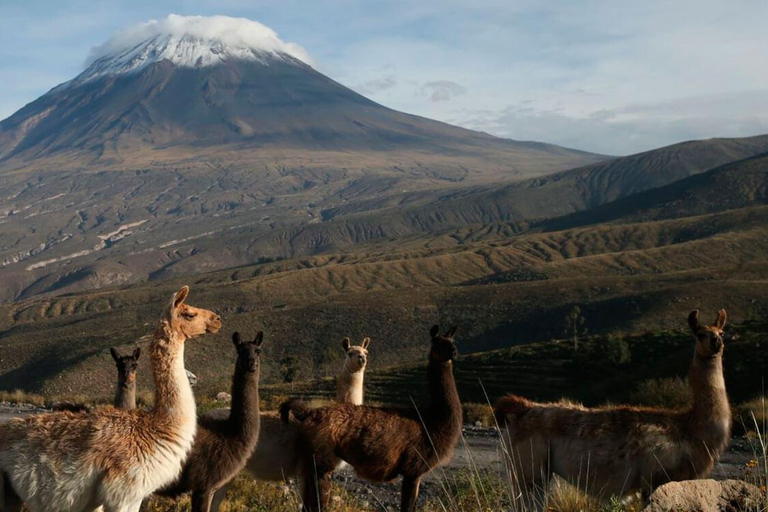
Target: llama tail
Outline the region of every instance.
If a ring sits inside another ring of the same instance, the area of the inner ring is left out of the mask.
[[[496,421],[499,426],[505,425],[508,421],[516,419],[528,412],[532,407],[532,403],[526,399],[513,394],[509,394],[499,400],[494,408],[494,414]]]
[[[310,410],[310,409],[302,399],[292,399],[281,404],[279,411],[282,421],[286,423],[290,422],[290,414],[293,413],[293,416],[300,422],[306,418]]]

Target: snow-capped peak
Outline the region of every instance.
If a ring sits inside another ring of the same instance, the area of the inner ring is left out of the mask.
[[[258,22],[242,18],[234,18],[223,16],[183,16],[172,14],[161,20],[153,20],[122,30],[108,41],[92,50],[86,71],[77,78],[77,82],[87,81],[104,75],[128,73],[138,70],[151,63],[168,60],[180,67],[200,67],[214,65],[223,61],[234,59],[259,61],[265,63],[274,58],[282,59],[293,58],[311,64],[308,53],[298,44],[282,41],[275,31]]]

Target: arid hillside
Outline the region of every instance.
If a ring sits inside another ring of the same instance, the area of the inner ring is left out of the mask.
[[[516,232],[509,224],[482,224],[431,235],[405,237],[394,243],[364,243],[341,255],[331,253],[248,265],[230,270],[85,293],[27,299],[0,306],[0,339],[4,349],[0,369],[0,388],[22,387],[54,394],[110,389],[113,378],[107,347],[147,343],[160,309],[173,289],[183,284],[192,285],[191,303],[215,309],[224,316],[224,333],[189,342],[187,364],[201,379],[201,390],[226,389],[234,357],[226,333],[262,329],[267,332],[264,383],[278,383],[287,356],[294,357],[298,378],[305,379],[334,373],[343,336],[372,336],[373,368],[422,360],[427,328],[434,323],[460,325],[463,354],[564,337],[564,318],[574,305],[579,305],[590,333],[643,333],[660,329],[680,329],[687,313],[694,308],[710,311],[725,307],[736,323],[762,317],[768,305],[767,289],[768,207],[756,200],[738,208],[673,218],[638,220],[620,218],[610,223],[550,231]]]

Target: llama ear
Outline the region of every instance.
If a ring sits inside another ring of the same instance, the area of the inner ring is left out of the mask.
[[[439,333],[439,326],[434,324],[430,331],[430,336],[433,338],[437,337]]]
[[[232,336],[232,340],[233,342],[236,346],[241,344],[242,342],[242,338],[239,332],[237,331],[235,332],[234,332]]]
[[[458,328],[456,325],[448,330],[444,336],[447,338],[452,339],[456,332]]]
[[[263,342],[263,338],[264,334],[263,331],[259,331],[256,335],[255,340],[254,338],[254,343],[257,347],[261,346]]]
[[[169,308],[169,312],[171,317],[175,316],[176,311],[184,302],[188,295],[189,291],[189,286],[184,286],[173,295]]]
[[[371,340],[370,337],[367,337],[363,339],[362,346],[363,349],[367,349],[367,348],[369,345]]]
[[[138,361],[140,357],[141,353],[141,349],[142,348],[138,347],[133,351],[132,358],[136,361]]]
[[[113,346],[110,350],[111,355],[115,362],[119,362],[120,360],[120,356],[116,349]]]
[[[342,340],[342,346],[345,352],[346,352],[350,349],[351,345],[351,341],[350,338],[346,337]]]
[[[725,311],[726,310],[722,309],[718,312],[718,314],[715,325],[718,328],[722,330],[724,328],[726,321],[727,316]]]
[[[700,326],[699,317],[699,310],[694,310],[689,314],[688,318],[688,322],[691,329],[695,334],[698,331]]]

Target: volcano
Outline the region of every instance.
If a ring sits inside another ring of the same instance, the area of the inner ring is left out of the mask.
[[[297,45],[281,41],[274,32],[258,23],[243,19],[170,16],[164,20],[147,23],[119,35],[95,50],[86,69],[77,78],[56,87],[0,123],[0,164],[37,165],[52,161],[55,165],[117,167],[184,161],[190,158],[222,158],[224,152],[241,158],[258,157],[286,150],[350,152],[415,152],[456,156],[487,157],[512,173],[539,174],[596,161],[598,156],[546,144],[506,140],[396,111],[377,104],[313,69],[305,52]]]
[[[221,17],[170,17],[125,30],[94,50],[80,75],[56,87],[0,123],[0,225],[0,300],[21,298],[43,293],[62,293],[205,272],[270,259],[343,250],[362,243],[396,243],[405,238],[431,236],[433,229],[447,229],[444,220],[409,223],[366,223],[392,208],[434,204],[480,187],[496,186],[602,160],[601,156],[547,144],[507,140],[396,111],[371,101],[315,70],[303,47],[281,40],[274,31],[254,21]],[[475,218],[469,215],[458,222],[461,227]]]

